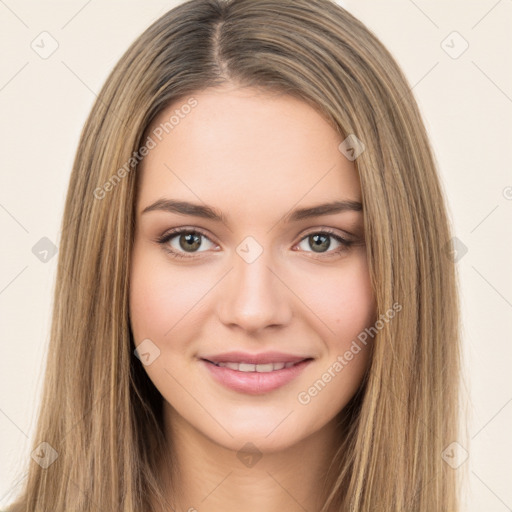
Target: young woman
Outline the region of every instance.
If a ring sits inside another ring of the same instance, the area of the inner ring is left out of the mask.
[[[24,491],[10,511],[233,511],[458,511],[456,473],[443,457],[443,451],[458,438],[459,321],[454,264],[448,252],[451,237],[444,201],[426,133],[406,80],[389,53],[361,22],[330,0],[191,0],[168,12],[143,33],[127,51],[106,82],[84,127],[71,177],[64,215],[49,357],[34,448]]]

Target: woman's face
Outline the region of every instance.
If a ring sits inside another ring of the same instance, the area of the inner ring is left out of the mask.
[[[132,332],[146,372],[163,397],[167,417],[234,451],[251,441],[261,452],[284,449],[327,427],[359,388],[372,349],[357,338],[374,320],[375,307],[364,247],[363,214],[354,203],[361,203],[360,181],[353,163],[337,148],[344,139],[311,107],[298,99],[230,86],[203,91],[173,105],[158,116],[148,133],[147,153],[139,170],[136,229],[130,280],[130,311]],[[339,211],[319,206],[342,201]]]

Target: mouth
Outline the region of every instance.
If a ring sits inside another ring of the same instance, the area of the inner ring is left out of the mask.
[[[206,369],[208,373],[216,382],[233,391],[250,395],[260,395],[271,392],[285,386],[299,376],[302,372],[314,359],[313,358],[302,358],[296,361],[283,361],[259,363],[250,363],[243,361],[238,362],[230,361],[214,361],[204,358],[199,360]]]
[[[217,362],[204,359],[203,360],[218,367],[228,368],[235,371],[247,373],[257,372],[258,373],[268,373],[293,367],[303,362],[312,360],[314,358],[306,358],[296,362],[292,361],[286,362],[273,362],[257,364],[244,362]]]

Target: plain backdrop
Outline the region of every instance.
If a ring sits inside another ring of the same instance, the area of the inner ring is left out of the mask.
[[[347,0],[342,4],[374,31],[402,66],[420,106],[432,142],[448,204],[458,251],[458,271],[461,285],[466,386],[468,442],[463,447],[470,457],[456,470],[467,474],[464,510],[494,512],[512,511],[512,394],[511,377],[512,247],[510,226],[512,218],[511,132],[512,102],[512,1]],[[0,142],[0,221],[2,241],[0,273],[0,379],[0,508],[8,504],[24,474],[30,450],[47,349],[57,256],[42,256],[37,248],[59,244],[61,218],[67,186],[80,133],[95,97],[113,66],[136,37],[157,18],[180,2],[156,0],[150,2],[82,0],[48,1],[0,0]]]

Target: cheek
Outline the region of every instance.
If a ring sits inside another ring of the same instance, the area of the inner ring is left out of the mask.
[[[164,254],[160,254],[156,251],[135,247],[134,249],[130,282],[130,315],[132,328],[136,343],[145,338],[153,338],[160,341],[172,337],[174,327],[178,325],[182,328],[181,320],[193,310],[196,314],[200,309],[197,305],[211,286],[207,276],[198,275],[174,269]]]
[[[307,298],[307,304],[316,315],[318,329],[324,334],[323,339],[329,344],[327,348],[341,350],[355,338],[362,331],[373,323],[375,318],[376,306],[368,270],[365,253],[362,252],[358,257],[350,258],[342,268],[330,269],[326,272],[318,275],[316,280],[308,280],[307,287],[302,289],[302,295]]]
[[[322,364],[306,379],[306,384],[297,396],[297,400],[304,413],[316,418],[315,423],[317,427],[330,420],[343,409],[359,388],[368,365],[372,344],[370,338],[365,344],[357,337],[375,321],[376,306],[365,256],[360,258],[354,258],[343,268],[322,276],[317,282],[319,286],[314,289],[310,288],[308,299],[316,315],[313,328],[317,333],[321,333],[324,349]]]
[[[352,271],[341,276],[337,282],[337,286],[330,290],[332,308],[328,312],[329,321],[334,325],[333,329],[338,336],[338,339],[346,339],[346,334],[350,333],[352,337],[357,336],[360,332],[373,323],[376,310],[374,295],[369,276],[366,262],[359,261],[354,267]]]
[[[173,308],[169,297],[173,296],[169,293],[164,293],[169,284],[163,271],[157,262],[152,262],[150,257],[144,251],[134,248],[130,282],[130,315],[135,342],[139,342],[144,338],[160,337],[164,329],[168,330],[171,326]]]
[[[173,275],[165,265],[152,255],[152,251],[145,250],[141,243],[134,247],[130,284],[130,315],[135,342],[139,342],[144,338],[161,339],[165,333],[171,329],[178,319],[180,303],[177,299],[181,290],[186,293],[187,288],[183,289],[179,279],[179,275]]]

